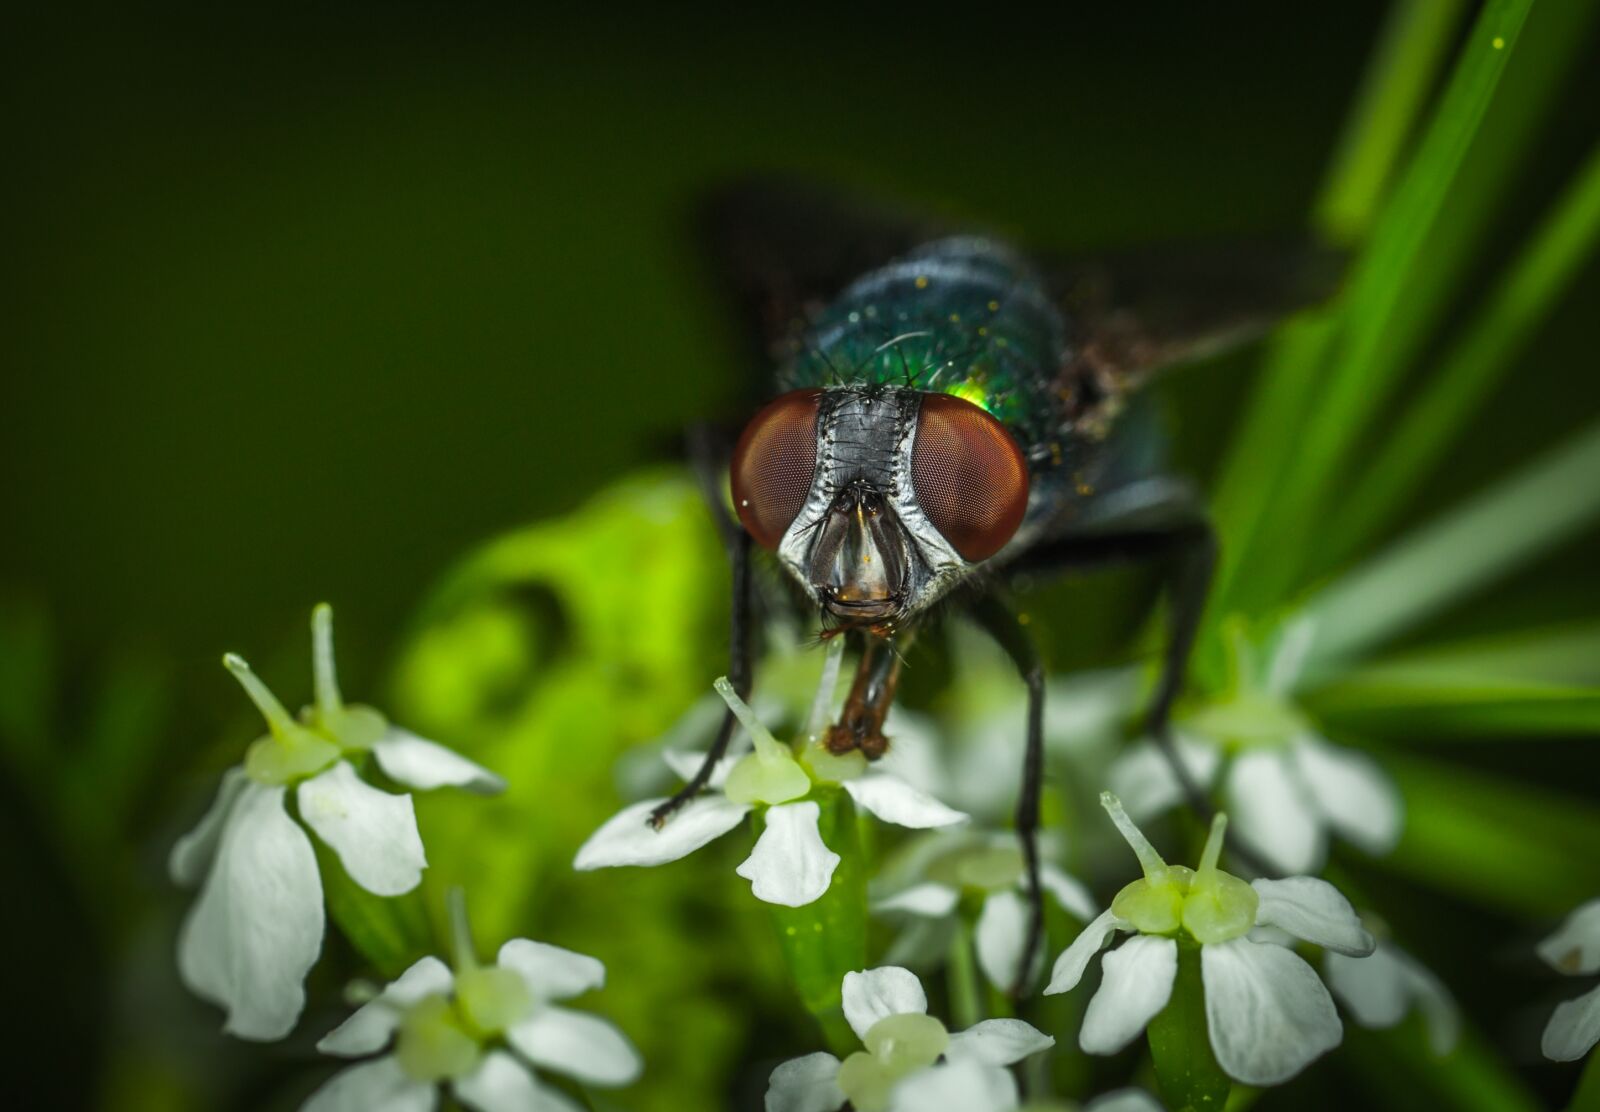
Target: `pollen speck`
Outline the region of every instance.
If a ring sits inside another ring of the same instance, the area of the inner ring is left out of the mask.
[[[1504,49],[1505,41],[1503,37],[1497,36],[1492,41],[1492,45],[1494,49],[1499,50]]]
[[[929,279],[925,276],[918,276],[915,280],[915,285],[917,289],[926,289],[929,284]]]
[[[992,312],[996,312],[1000,309],[1000,304],[998,300],[990,300],[987,304],[987,308]]]

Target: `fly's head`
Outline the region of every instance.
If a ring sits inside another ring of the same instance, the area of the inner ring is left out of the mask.
[[[886,635],[920,614],[1007,543],[1020,525],[1028,502],[1028,470],[1022,453],[1006,428],[980,407],[955,396],[908,388],[842,388],[794,390],[759,411],[740,436],[731,463],[732,495],[739,518],[756,542],[774,553],[835,629],[863,628]]]

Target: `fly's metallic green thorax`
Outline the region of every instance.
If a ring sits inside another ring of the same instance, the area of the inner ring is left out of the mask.
[[[1066,361],[1068,340],[1065,322],[1028,265],[1006,247],[983,238],[963,237],[935,241],[851,283],[814,323],[779,376],[784,389],[807,387],[904,387],[954,395],[981,406],[1007,427],[1033,465],[1062,462],[1059,438],[1066,403],[1059,390],[1060,372]]]

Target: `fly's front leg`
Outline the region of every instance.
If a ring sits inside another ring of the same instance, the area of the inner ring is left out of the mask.
[[[886,753],[888,743],[882,728],[896,691],[901,667],[901,658],[892,643],[869,634],[865,638],[862,655],[851,689],[838,723],[828,730],[825,747],[833,754],[841,755],[859,749],[868,760],[877,760]]]
[[[732,583],[729,680],[740,697],[748,700],[752,680],[751,671],[751,537],[740,528],[731,541]],[[705,788],[718,761],[724,756],[736,725],[736,717],[729,709],[724,715],[717,734],[699,769],[679,791],[652,811],[647,822],[659,830],[667,819]]]
[[[1028,689],[1026,736],[1021,788],[1015,813],[1015,826],[1024,856],[1029,902],[1029,919],[1025,943],[1015,980],[1009,989],[1012,998],[1020,998],[1030,979],[1043,939],[1043,901],[1039,872],[1038,834],[1043,774],[1043,742],[1044,672],[1032,641],[1014,612],[989,595],[979,598],[972,612],[981,626],[992,636],[1016,666]]]

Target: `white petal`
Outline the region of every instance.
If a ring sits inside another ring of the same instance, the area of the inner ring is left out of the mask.
[[[1557,930],[1538,945],[1537,952],[1544,961],[1559,972],[1576,975],[1600,972],[1600,898],[1583,904],[1569,915]]]
[[[436,957],[428,956],[415,963],[384,989],[379,996],[356,1010],[345,1022],[318,1041],[316,1047],[321,1053],[346,1057],[358,1057],[373,1053],[383,1048],[399,1024],[402,1010],[430,995],[449,993],[453,986],[453,977],[448,967]]]
[[[174,882],[185,887],[194,887],[202,881],[219,845],[226,820],[240,793],[249,781],[241,766],[234,766],[223,773],[216,796],[200,822],[172,846],[168,861],[169,874]]]
[[[967,821],[969,816],[948,806],[896,776],[887,773],[872,771],[843,785],[858,805],[883,821],[914,829],[942,827]]]
[[[297,793],[300,816],[324,842],[334,849],[351,878],[366,890],[380,896],[395,896],[415,889],[427,864],[411,797],[384,792],[363,782],[349,763],[341,760],[323,773],[300,784]]]
[[[1405,984],[1391,947],[1380,944],[1369,957],[1351,957],[1332,951],[1324,955],[1324,967],[1330,989],[1349,1009],[1358,1023],[1369,1028],[1385,1029],[1397,1025],[1407,1012],[1410,1002]]]
[[[1164,1112],[1162,1105],[1150,1094],[1141,1089],[1125,1088],[1100,1095],[1084,1105],[1083,1112]]]
[[[845,973],[842,984],[842,1006],[845,1018],[857,1035],[863,1039],[874,1024],[890,1014],[926,1014],[927,998],[919,979],[906,968],[886,966],[867,970]]]
[[[1144,740],[1128,747],[1113,761],[1107,772],[1107,787],[1121,799],[1128,814],[1138,822],[1154,817],[1185,801],[1184,792],[1167,757],[1152,741]],[[1174,747],[1182,763],[1195,783],[1202,788],[1210,787],[1222,758],[1218,746],[1210,739],[1178,731],[1173,735]]]
[[[1357,957],[1370,954],[1374,947],[1374,939],[1362,926],[1348,900],[1329,883],[1318,878],[1306,876],[1292,876],[1280,880],[1258,879],[1251,882],[1260,899],[1256,920],[1258,924],[1276,926],[1305,941]]]
[[[1104,946],[1121,923],[1108,908],[1087,925],[1055,962],[1050,983],[1043,992],[1047,995],[1067,992],[1078,984],[1089,962]]]
[[[1558,1005],[1548,1023],[1542,1038],[1542,1050],[1546,1057],[1558,1061],[1573,1061],[1583,1056],[1600,1041],[1600,985],[1581,996]]]
[[[1292,756],[1299,776],[1316,805],[1333,828],[1346,839],[1370,853],[1383,854],[1392,850],[1399,841],[1403,811],[1399,792],[1377,763],[1364,754],[1342,747],[1334,746],[1309,735],[1296,740],[1292,747]]]
[[[1248,751],[1236,757],[1228,773],[1226,785],[1230,816],[1241,840],[1266,861],[1286,873],[1307,873],[1321,866],[1326,853],[1326,838],[1320,815],[1307,797],[1297,777],[1291,775],[1283,752]]]
[[[453,1082],[452,1087],[457,1097],[465,1104],[479,1112],[583,1112],[583,1107],[556,1090],[540,1084],[528,1069],[512,1055],[502,1050],[495,1050],[488,1053],[473,1072]]]
[[[841,857],[826,847],[818,830],[820,808],[816,802],[804,801],[769,807],[765,816],[765,827],[748,857],[736,870],[738,875],[752,882],[752,892],[759,900],[784,906],[797,907],[811,903],[825,893]]]
[[[846,1098],[836,1083],[841,1061],[832,1054],[818,1052],[781,1063],[771,1072],[764,1105],[766,1112],[836,1112],[845,1102]]]
[[[1382,1029],[1397,1025],[1414,1002],[1423,1010],[1431,1047],[1436,1055],[1443,1056],[1452,1049],[1459,1037],[1460,1017],[1453,999],[1434,974],[1393,944],[1380,942],[1370,956],[1356,959],[1330,950],[1323,959],[1328,983],[1335,996],[1346,1004],[1357,1022],[1366,1027]]]
[[[225,1031],[246,1039],[275,1039],[289,1033],[304,1006],[303,979],[320,952],[324,921],[321,885],[313,849],[306,832],[289,818],[284,806],[284,787],[250,783],[242,789],[227,821],[214,861],[197,901],[180,931],[178,958],[181,979],[195,993],[228,1009]]]
[[[700,848],[738,826],[750,809],[750,805],[733,803],[720,794],[712,793],[696,797],[671,816],[660,830],[654,829],[647,821],[651,813],[664,799],[645,800],[627,807],[602,825],[579,849],[574,860],[574,868],[582,871],[622,865],[655,866],[679,859]]]
[[[1287,931],[1279,927],[1270,925],[1258,925],[1251,928],[1246,936],[1254,942],[1272,944],[1292,949],[1298,944],[1298,939]]]
[[[692,779],[702,765],[707,753],[702,750],[663,749],[661,753],[662,760],[680,778],[686,782]],[[718,791],[723,787],[731,770],[745,756],[744,752],[729,752],[715,764],[707,786],[712,791]]]
[[[539,1007],[531,1016],[510,1027],[506,1033],[508,1041],[528,1062],[564,1073],[584,1083],[605,1086],[628,1085],[640,1075],[642,1064],[639,1055],[627,1038],[608,1021],[590,1014],[553,1005]]]
[[[315,1091],[301,1107],[301,1112],[370,1112],[374,1109],[382,1109],[386,1112],[432,1112],[437,1103],[437,1087],[430,1083],[416,1081],[407,1075],[391,1055],[345,1068]]]
[[[969,1059],[991,1066],[1006,1066],[1054,1045],[1055,1040],[1024,1021],[1012,1018],[997,1018],[982,1021],[964,1031],[953,1033],[946,1051],[947,1057],[953,1061]]]
[[[497,966],[515,971],[523,977],[536,1000],[559,1000],[603,987],[605,980],[605,967],[598,959],[548,944],[519,938],[505,942],[497,956]]]
[[[457,787],[477,794],[490,795],[504,791],[507,783],[500,776],[449,748],[401,729],[392,727],[372,746],[377,762],[385,774],[396,781],[418,790],[431,790],[446,786]]]
[[[959,892],[954,888],[940,884],[928,882],[912,886],[876,902],[872,906],[873,912],[903,912],[926,918],[943,918],[951,914],[959,901]]]
[[[1006,1112],[1019,1106],[1015,1080],[1008,1070],[965,1059],[916,1071],[899,1082],[891,1092],[889,1112]]]
[[[974,940],[979,964],[991,984],[1007,992],[1016,982],[1028,934],[1029,910],[1026,899],[1013,889],[992,892],[985,900],[976,927]]]
[[[1177,970],[1177,943],[1171,938],[1139,935],[1130,939],[1121,947],[1106,954],[1102,961],[1103,981],[1086,1010],[1080,1035],[1080,1047],[1088,1053],[1107,1055],[1120,1051],[1142,1032],[1151,1019],[1165,1007],[1170,998]]]
[[[1051,863],[1045,862],[1040,865],[1040,883],[1042,888],[1053,897],[1061,907],[1076,917],[1086,922],[1091,920],[1097,915],[1097,907],[1092,896],[1083,884]]]
[[[1223,1070],[1236,1080],[1253,1085],[1273,1085],[1289,1079],[1324,1052],[1340,1044],[1343,1031],[1330,995],[1311,967],[1291,951],[1238,938],[1224,943],[1204,945],[1201,952],[1207,1018],[1212,1047]]]

